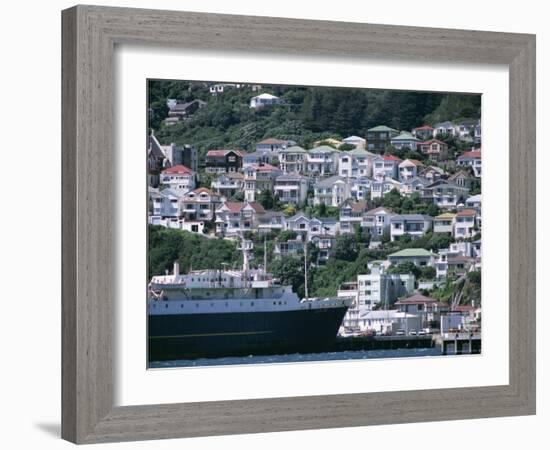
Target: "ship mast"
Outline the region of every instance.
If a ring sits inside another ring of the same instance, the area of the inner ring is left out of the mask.
[[[307,301],[308,297],[308,287],[307,266],[307,247],[308,245],[307,232],[306,235],[304,247],[304,274],[305,278],[304,282],[305,292],[305,298]]]
[[[264,275],[268,274],[267,273],[267,245],[266,238],[264,238]],[[266,277],[267,279],[267,276]]]

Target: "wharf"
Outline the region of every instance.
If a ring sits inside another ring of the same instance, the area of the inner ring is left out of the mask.
[[[431,335],[423,336],[361,336],[337,337],[334,346],[334,351],[349,351],[372,350],[385,350],[409,348],[431,348],[435,345]]]
[[[441,349],[442,355],[455,354],[477,354],[481,353],[481,333],[442,333],[444,334],[434,336],[434,341]]]

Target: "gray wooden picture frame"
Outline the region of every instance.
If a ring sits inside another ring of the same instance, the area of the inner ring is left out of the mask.
[[[62,356],[62,438],[77,443],[88,443],[280,431],[535,414],[535,119],[535,35],[365,24],[88,6],[76,6],[62,12]],[[114,205],[113,84],[113,56],[115,45],[129,43],[193,49],[312,55],[329,58],[383,58],[397,60],[502,64],[509,66],[510,108],[510,192],[509,363],[509,385],[496,386],[248,400],[115,407],[113,400],[113,326],[115,279],[113,209]],[[330,38],[326,39],[325,30],[330,28]]]

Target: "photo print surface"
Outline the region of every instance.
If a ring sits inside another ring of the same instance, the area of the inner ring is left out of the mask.
[[[390,90],[149,79],[147,85],[148,280],[147,284],[148,368],[455,355],[481,353],[481,95]]]

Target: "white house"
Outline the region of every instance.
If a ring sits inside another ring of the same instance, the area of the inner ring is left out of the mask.
[[[297,146],[291,146],[279,151],[279,166],[282,171],[286,174],[291,173],[298,173],[302,174],[306,173],[307,169],[307,151],[301,147]]]
[[[436,204],[439,208],[450,209],[456,208],[456,206],[464,201],[467,195],[468,191],[467,187],[462,187],[443,179],[440,179],[430,184],[422,189],[422,198],[427,202]]]
[[[223,174],[211,182],[211,187],[213,191],[222,196],[226,199],[233,197],[236,193],[243,190],[244,184],[244,177],[242,173],[236,172],[228,172],[230,173]]]
[[[455,218],[456,214],[447,212],[434,217],[433,228],[434,233],[446,233],[453,234],[454,230]]]
[[[338,174],[343,177],[355,178],[367,176],[371,176],[372,172],[372,162],[376,155],[361,148],[357,148],[350,151],[342,151],[339,155]]]
[[[340,208],[339,222],[340,232],[345,233],[353,232],[356,225],[360,226],[363,221],[363,216],[367,211],[368,203],[365,201],[353,201],[347,200]]]
[[[341,143],[353,145],[358,149],[364,149],[366,145],[366,139],[365,139],[355,135],[344,138]]]
[[[393,265],[398,265],[407,262],[411,262],[420,267],[433,266],[435,262],[435,255],[428,250],[421,248],[409,248],[398,251],[387,256],[389,261]]]
[[[295,205],[304,203],[306,201],[309,185],[309,178],[297,173],[289,173],[287,174],[280,175],[275,179],[274,186],[274,190],[275,194],[282,203]]]
[[[423,189],[432,183],[425,178],[419,176],[405,181],[403,181],[400,191],[403,196],[409,196],[415,193],[419,193],[421,195]]]
[[[274,184],[275,180],[278,176],[282,175],[282,171],[278,168],[269,164],[262,163],[260,164],[253,164],[243,167],[245,200],[251,202],[257,201],[257,197],[262,191],[267,190],[273,192]]]
[[[260,204],[253,202],[224,202],[216,211],[216,232],[225,236],[232,236],[239,235],[245,231],[255,230],[259,222],[259,216],[265,214],[265,210]]]
[[[476,217],[477,213],[476,210],[470,209],[465,209],[456,213],[455,224],[454,237],[457,239],[462,239],[472,237],[476,233],[475,229],[476,225]]]
[[[402,160],[396,156],[390,155],[383,155],[373,158],[373,178],[380,181],[388,178],[397,179],[398,167]]]
[[[469,151],[464,153],[456,159],[459,166],[470,167],[472,168],[475,177],[481,177],[482,171],[482,166],[481,153],[480,149],[475,151]]]
[[[381,181],[374,181],[371,185],[371,191],[370,189],[371,199],[384,197],[386,194],[395,189],[401,192],[403,188],[403,184],[396,180],[392,179],[388,179]]]
[[[154,216],[158,218],[176,218],[180,216],[180,204],[179,202],[181,195],[180,193],[169,189],[160,190],[150,187],[148,190],[150,204],[149,209],[150,216]]]
[[[423,125],[423,126],[415,128],[412,131],[412,135],[419,139],[423,141],[425,141],[434,137],[434,128],[428,125]]]
[[[422,236],[431,229],[433,220],[431,216],[419,214],[403,214],[401,215],[396,215],[391,218],[391,224],[390,231],[391,241],[394,241],[402,236],[407,235],[413,238]]]
[[[370,198],[371,185],[375,182],[373,179],[365,176],[351,180],[351,195],[354,199],[358,200],[366,200]]]
[[[375,305],[379,304],[386,309],[394,303],[398,298],[409,294],[414,291],[414,283],[415,277],[411,274],[388,274],[382,266],[372,268],[370,274],[362,274],[357,276],[358,294],[358,306],[368,310],[372,309]]]
[[[386,231],[389,233],[391,218],[395,215],[392,211],[386,208],[382,207],[378,207],[367,212],[363,215],[363,219],[361,223],[361,227],[368,229],[373,239],[377,239],[377,237],[381,237]]]
[[[318,205],[322,204],[329,206],[338,207],[346,200],[351,197],[351,191],[349,182],[344,178],[336,175],[317,182],[314,186],[314,205]]]
[[[310,220],[304,213],[299,213],[295,215],[286,219],[286,223],[285,225],[287,230],[292,230],[290,231],[305,233],[309,232],[309,224]]]
[[[407,334],[410,331],[417,331],[421,329],[422,319],[420,315],[403,312],[396,310],[376,310],[374,311],[363,311],[359,316],[358,321],[358,326],[361,332],[366,332],[371,331],[380,334],[390,335],[402,330]]]
[[[181,195],[195,188],[196,182],[196,176],[194,171],[183,165],[177,165],[161,171],[160,183],[166,186],[173,191],[178,193]]]
[[[414,159],[406,159],[398,164],[398,173],[399,181],[404,182],[409,181],[417,177],[419,173],[424,166],[422,162]]]
[[[435,136],[442,135],[457,136],[457,126],[455,123],[448,121],[434,125],[434,134]]]
[[[186,221],[209,221],[214,219],[215,212],[220,203],[220,196],[207,188],[198,188],[183,195],[181,202],[181,213]]]
[[[479,212],[481,212],[482,196],[481,194],[476,194],[478,195],[471,196],[466,199],[465,203],[466,207],[474,209],[478,211]]]
[[[316,147],[310,150],[307,155],[307,171],[310,176],[319,176],[321,177],[338,173],[338,164],[340,151],[329,146],[324,145],[322,146]]]
[[[283,103],[282,99],[276,96],[266,93],[264,93],[254,97],[250,100],[250,108],[258,108],[271,105],[275,105]]]
[[[266,151],[272,153],[276,153],[289,147],[296,145],[296,141],[273,138],[268,138],[261,141],[256,144],[256,152],[262,152]]]
[[[391,144],[394,148],[399,150],[404,149],[402,150],[408,149],[414,151],[417,149],[417,144],[421,141],[409,132],[403,131],[399,135],[394,137],[390,139]]]

